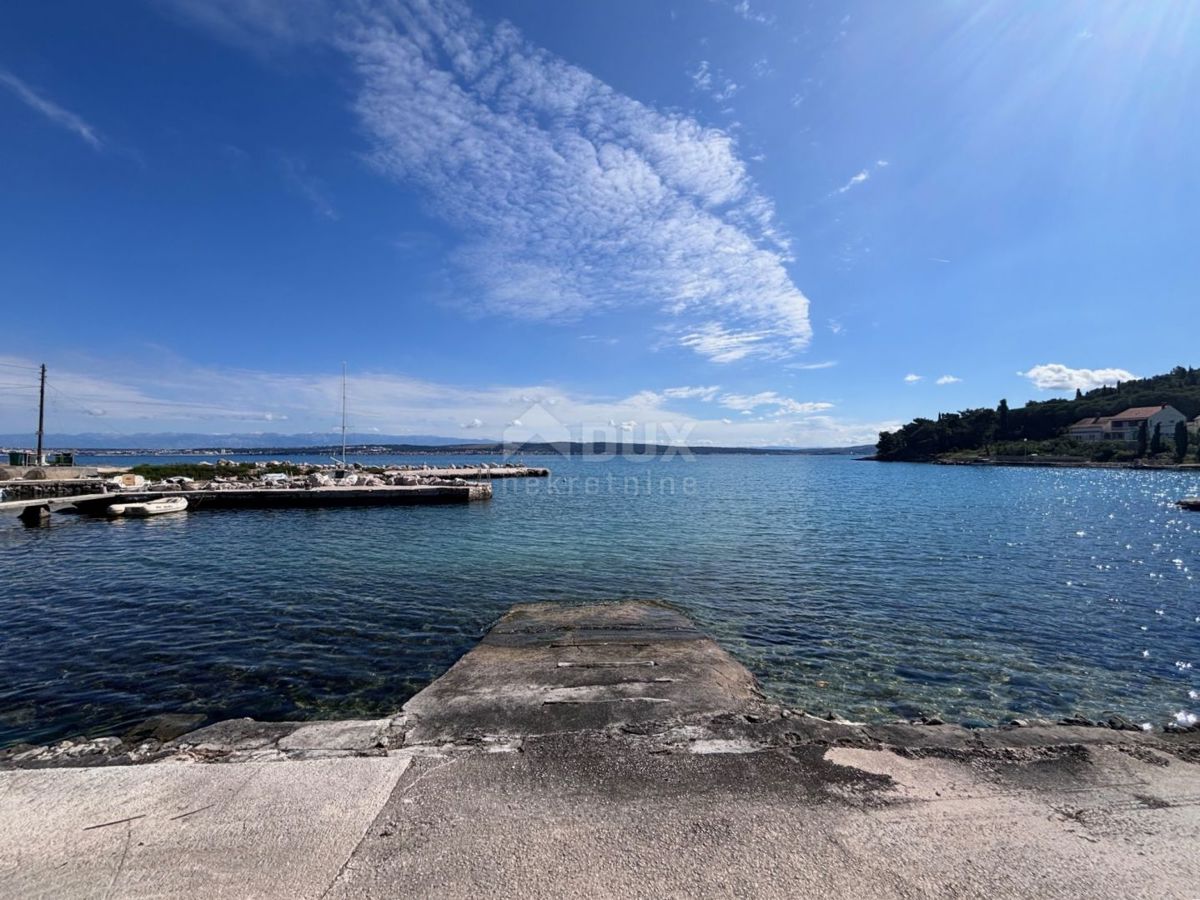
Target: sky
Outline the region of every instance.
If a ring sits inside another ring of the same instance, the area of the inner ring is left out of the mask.
[[[339,428],[344,362],[351,431],[469,438],[600,437],[722,445],[831,446],[863,443],[917,415],[1058,396],[1194,363],[1200,280],[1200,3],[1189,0],[770,2],[763,0],[543,0],[343,2],[320,0],[64,0],[0,5],[0,433],[31,431],[36,420],[36,365],[48,365],[47,429],[56,432],[324,432]]]

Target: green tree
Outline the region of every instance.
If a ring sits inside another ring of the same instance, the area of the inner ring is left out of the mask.
[[[1000,399],[997,411],[998,421],[997,430],[997,434],[1000,439],[1006,439],[1009,435],[1009,408],[1006,399]]]
[[[1155,455],[1161,453],[1163,449],[1161,431],[1161,423],[1156,423],[1153,432],[1150,443],[1150,454]]]
[[[901,448],[901,442],[896,434],[884,431],[879,433],[879,439],[876,446],[876,452],[878,457],[886,459],[891,458],[898,454]]]
[[[1148,443],[1148,434],[1147,425],[1144,420],[1139,426],[1137,438],[1137,457],[1141,458],[1146,456]]]
[[[1181,463],[1184,459],[1186,455],[1188,447],[1189,436],[1186,424],[1182,419],[1176,424],[1174,433],[1175,457],[1177,463]]]
[[[1083,394],[1080,388],[1077,388],[1075,396],[1075,400],[1079,400],[1083,399]]]

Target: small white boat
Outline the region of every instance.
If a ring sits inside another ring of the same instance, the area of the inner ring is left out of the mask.
[[[138,517],[146,517],[183,511],[188,507],[188,499],[181,497],[166,497],[146,502],[119,504],[113,504],[108,507],[107,514],[113,517],[121,516]]]

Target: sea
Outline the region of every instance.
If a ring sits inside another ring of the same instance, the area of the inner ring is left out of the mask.
[[[1200,474],[1181,472],[881,464],[842,456],[674,455],[648,458],[530,457],[522,461],[551,468],[551,478],[496,481],[492,501],[453,506],[312,510],[196,511],[144,520],[111,520],[55,513],[50,527],[26,529],[11,516],[0,522],[0,745],[116,734],[159,712],[285,720],[386,716],[440,675],[515,602],[651,598],[675,605],[693,618],[752,671],[770,698],[812,712],[874,723],[927,716],[978,727],[1031,718],[1122,716],[1157,728],[1200,710],[1200,515],[1176,508],[1178,498],[1200,493]],[[360,457],[360,463],[479,463],[487,457]],[[138,462],[121,457],[82,459],[83,464]]]

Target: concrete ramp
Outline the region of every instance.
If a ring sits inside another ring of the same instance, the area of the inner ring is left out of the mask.
[[[737,711],[760,699],[754,677],[685,616],[662,604],[644,600],[587,605],[531,604],[515,606],[497,622],[478,645],[404,707],[410,726],[405,743],[450,742],[496,735],[536,735],[567,731],[590,731],[693,716]]]

